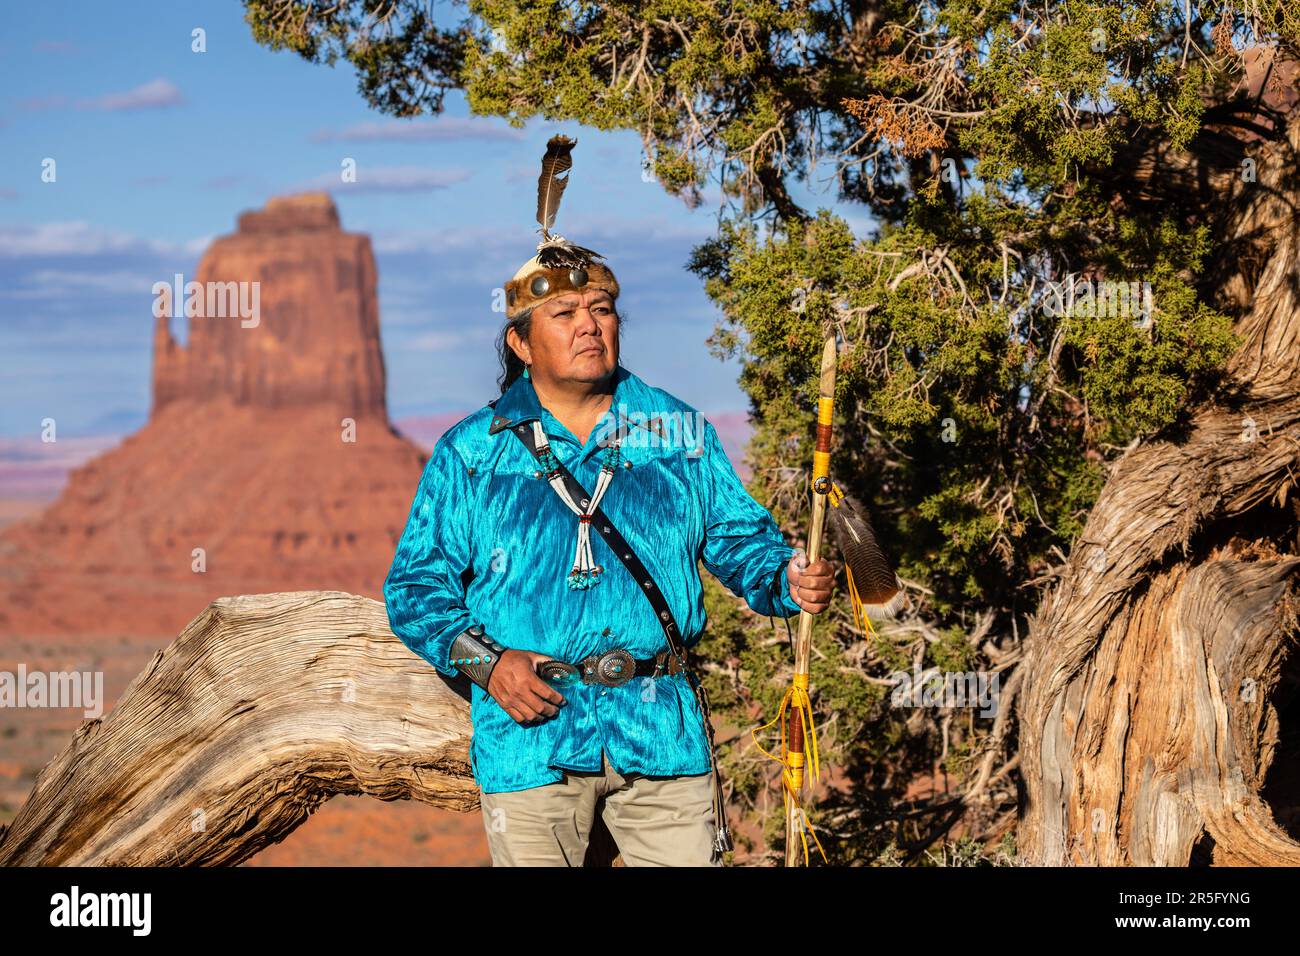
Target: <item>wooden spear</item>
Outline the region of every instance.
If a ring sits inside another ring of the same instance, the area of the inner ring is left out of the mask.
[[[805,715],[811,718],[811,708],[798,706],[800,696],[806,699],[809,683],[811,635],[814,614],[802,608],[795,643],[794,704],[791,708],[788,747],[785,755],[789,782],[795,799],[786,799],[786,866],[799,866],[801,848],[806,859],[807,849],[805,831],[810,833],[799,796],[803,788],[805,759]],[[820,375],[816,441],[813,459],[811,491],[811,517],[807,545],[807,554],[809,565],[819,560],[830,482],[829,471],[837,357],[835,335],[833,329],[824,343]],[[815,740],[813,736],[813,784],[819,774]]]

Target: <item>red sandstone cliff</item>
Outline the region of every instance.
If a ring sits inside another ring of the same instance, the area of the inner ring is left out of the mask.
[[[258,283],[257,324],[248,326],[238,315],[191,317],[186,347],[173,340],[166,317],[156,320],[152,411],[146,427],[72,473],[63,495],[49,508],[0,532],[0,633],[10,636],[136,634],[174,635],[213,598],[230,594],[333,587],[382,599],[381,587],[428,454],[393,430],[387,419],[374,261],[368,237],[343,231],[329,195],[320,193],[272,199],[263,210],[241,214],[237,233],[216,239],[191,277],[202,283]]]

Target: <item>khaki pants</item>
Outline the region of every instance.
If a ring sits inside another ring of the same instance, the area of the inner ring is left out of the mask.
[[[713,799],[714,774],[656,778],[633,772],[624,777],[613,769],[602,750],[602,772],[566,771],[561,781],[518,791],[481,794],[481,805],[493,866],[582,866],[599,797],[605,796],[604,820],[627,866],[721,866],[712,856],[716,827]]]

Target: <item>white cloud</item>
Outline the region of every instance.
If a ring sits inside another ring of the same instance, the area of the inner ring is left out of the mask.
[[[437,254],[453,251],[471,251],[484,260],[499,254],[512,261],[517,257],[519,265],[532,254],[540,237],[535,220],[530,220],[517,228],[489,227],[456,224],[442,229],[389,230],[371,233],[375,252],[387,254],[418,253]],[[562,229],[552,230],[575,242],[603,253],[632,239],[638,242],[699,242],[716,235],[716,224],[702,215],[682,223],[671,223],[662,217],[622,218],[602,216],[573,215]]]
[[[34,225],[0,225],[0,256],[9,257],[51,255],[95,255],[111,252],[123,252],[138,248],[140,241],[135,237],[105,229],[83,221],[45,223]]]
[[[412,229],[390,230],[372,233],[372,242],[376,253],[391,254],[418,253],[436,254],[452,251],[470,250],[483,255],[490,250],[519,242],[528,243],[528,237],[523,231],[517,236],[498,228],[466,225],[449,227],[442,229]],[[534,238],[527,247],[535,246],[536,242]]]
[[[474,324],[463,328],[435,330],[427,331],[403,340],[398,347],[401,351],[438,352],[452,352],[466,348],[477,350],[494,342],[498,329],[484,324]],[[425,321],[429,320],[426,314]]]
[[[27,288],[0,290],[0,297],[15,299],[59,299],[83,295],[88,292],[103,294],[138,294],[143,298],[149,297],[155,279],[143,274],[124,271],[83,271],[52,269],[41,269],[23,276]]]
[[[289,191],[333,190],[341,195],[360,192],[411,192],[445,188],[471,178],[472,172],[466,169],[453,169],[437,170],[418,166],[396,167],[378,167],[361,164],[356,168],[356,182],[342,182],[339,172],[326,173],[295,187]]]
[[[406,341],[403,345],[403,350],[437,352],[450,351],[465,343],[466,338],[463,333],[455,332],[434,331],[424,333]]]
[[[454,117],[441,117],[433,119],[395,120],[379,122],[365,122],[339,130],[318,130],[309,137],[314,142],[418,142],[464,140],[470,139],[519,141],[526,137],[526,132],[483,119]]]
[[[79,108],[114,112],[131,110],[163,108],[181,105],[184,101],[180,91],[172,82],[164,78],[159,78],[127,91],[109,94],[99,97],[80,99],[77,104]]]
[[[113,253],[150,253],[170,256],[183,255],[190,256],[202,251],[211,241],[210,235],[179,243],[151,240],[112,230],[83,221],[64,221],[35,224],[0,225],[0,258],[13,258],[47,256],[92,256]]]

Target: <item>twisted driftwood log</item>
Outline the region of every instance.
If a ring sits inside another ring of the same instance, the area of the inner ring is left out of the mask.
[[[229,597],[214,601],[134,679],[107,716],[83,722],[66,748],[39,774],[29,799],[9,826],[0,828],[0,865],[236,865],[286,837],[326,800],[338,794],[365,794],[384,800],[411,799],[462,812],[476,811],[480,802],[468,755],[471,730],[465,680],[449,681],[392,635],[382,603],[336,590]],[[586,865],[608,865],[617,851],[598,817]]]

